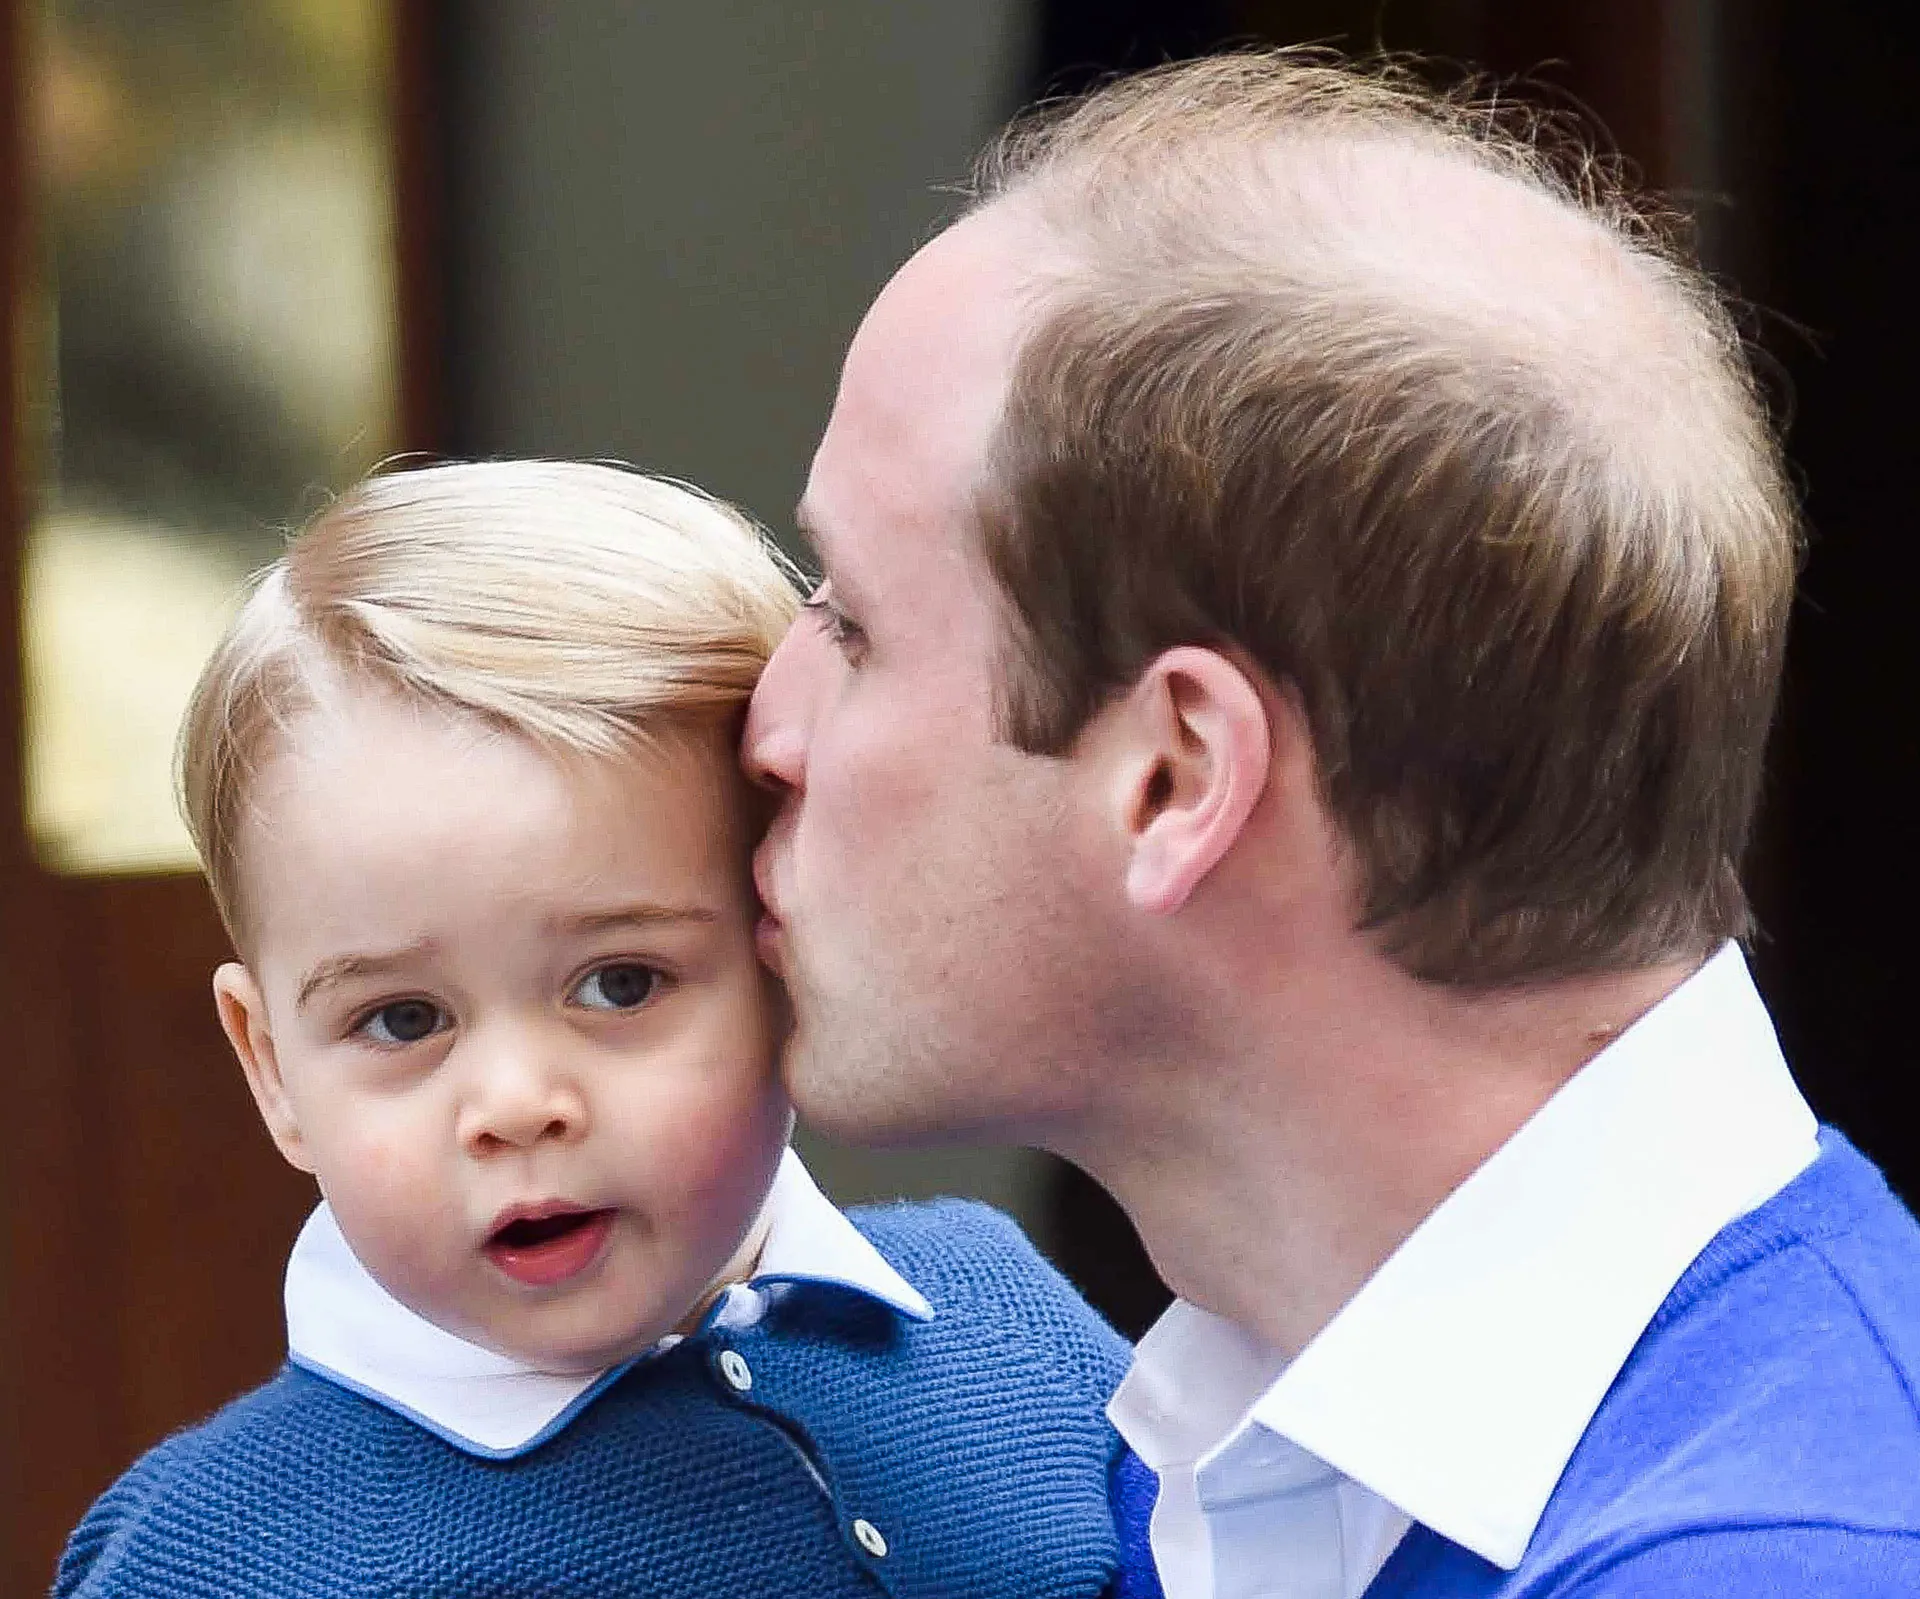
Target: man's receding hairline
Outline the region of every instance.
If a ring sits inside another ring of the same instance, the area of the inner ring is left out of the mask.
[[[1646,380],[1689,358],[1682,345],[1689,310],[1683,293],[1660,283],[1662,253],[1541,171],[1435,125],[1334,115],[1273,132],[1257,146],[1222,132],[1202,141],[1241,163],[1253,233],[1275,241],[1271,264],[1278,273],[1319,260],[1341,297],[1355,303],[1373,293],[1381,306],[1430,323],[1436,344],[1473,342],[1487,358],[1509,356],[1588,420],[1593,443],[1660,453],[1658,435],[1666,395]],[[1034,337],[1085,295],[1134,291],[1153,271],[1116,260],[1072,202],[1077,160],[1071,151],[982,198],[956,225],[987,218],[1016,230],[1016,291],[1024,305],[1012,359],[1017,371]],[[1513,267],[1479,244],[1485,232],[1454,220],[1471,212],[1446,206],[1435,175],[1515,225]],[[1421,225],[1397,228],[1380,209],[1381,184],[1329,180],[1330,168],[1358,160],[1408,202],[1403,216]],[[1322,240],[1302,250],[1287,234],[1287,199],[1304,202]],[[1199,208],[1224,235],[1235,225],[1222,193]],[[1262,263],[1220,251],[1251,293]],[[1461,267],[1449,281],[1435,266]]]
[[[1521,169],[1492,162],[1426,128],[1337,122],[1277,133],[1258,148],[1219,137],[1224,169],[1237,163],[1245,179],[1235,195],[1219,194],[1197,202],[1193,214],[1216,225],[1219,255],[1242,257],[1228,264],[1255,271],[1262,265],[1225,239],[1240,224],[1275,245],[1266,263],[1278,268],[1319,254],[1350,265],[1431,260],[1433,244],[1474,269],[1482,283],[1499,258],[1477,246],[1485,232],[1450,224],[1468,208],[1447,206],[1436,193],[1436,181],[1453,183],[1456,196],[1483,196],[1514,229],[1516,241],[1564,246],[1564,260],[1583,259],[1606,276],[1645,291],[1653,286],[1637,268],[1648,256],[1603,217]],[[1016,277],[1021,297],[1044,304],[1050,288],[1131,270],[1100,250],[1099,229],[1071,204],[1076,165],[1070,156],[1056,170],[1045,167],[984,200],[959,220],[959,226],[991,217],[1049,252],[1026,251]],[[1336,168],[1355,160],[1369,164],[1361,182],[1343,182]],[[1523,266],[1498,276],[1501,283],[1539,282],[1542,275]],[[1434,281],[1422,273],[1381,273],[1380,282]],[[1383,193],[1405,206],[1394,219],[1380,213]]]

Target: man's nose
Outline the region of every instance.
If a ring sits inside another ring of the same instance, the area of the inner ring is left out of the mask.
[[[481,1156],[511,1149],[526,1149],[546,1141],[569,1142],[583,1135],[587,1124],[586,1104],[574,1075],[555,1051],[525,1037],[491,1042],[479,1057],[469,1061],[470,1076],[462,1106],[459,1131],[463,1146]]]
[[[804,641],[797,637],[803,630],[805,619],[785,636],[765,667],[750,702],[741,744],[741,761],[749,780],[776,793],[803,788],[806,756],[805,677],[806,669]]]

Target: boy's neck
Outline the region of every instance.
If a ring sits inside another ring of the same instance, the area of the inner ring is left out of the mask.
[[[772,1223],[764,1206],[738,1248],[710,1283],[674,1330],[683,1337],[694,1333],[709,1310],[731,1286],[748,1281],[756,1272]]]

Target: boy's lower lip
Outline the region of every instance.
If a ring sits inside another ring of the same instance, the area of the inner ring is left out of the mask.
[[[586,1214],[580,1224],[559,1236],[538,1244],[516,1246],[494,1239],[483,1249],[489,1260],[508,1277],[527,1286],[544,1287],[561,1283],[583,1272],[599,1258],[610,1235],[615,1218],[614,1211],[604,1210]]]

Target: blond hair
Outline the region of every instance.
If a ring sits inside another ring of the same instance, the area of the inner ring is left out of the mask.
[[[1353,845],[1365,924],[1414,975],[1476,987],[1535,981],[1697,954],[1750,925],[1737,872],[1758,792],[1797,560],[1797,512],[1731,316],[1664,226],[1578,150],[1565,161],[1492,109],[1431,93],[1394,67],[1360,70],[1315,54],[1277,51],[1203,60],[1136,77],[1015,126],[979,167],[976,202],[1020,219],[1048,245],[981,499],[984,550],[1012,616],[1000,705],[1004,733],[1021,747],[1056,753],[1161,650],[1183,642],[1235,646],[1301,696],[1328,805]]]
[[[605,758],[725,724],[741,711],[799,602],[790,564],[744,515],[691,487],[607,464],[518,461],[442,465],[369,477],[318,514],[263,573],[201,674],[182,725],[179,748],[180,803],[224,920],[238,942],[246,923],[238,853],[255,777],[328,678],[368,685],[477,717],[554,750]]]

